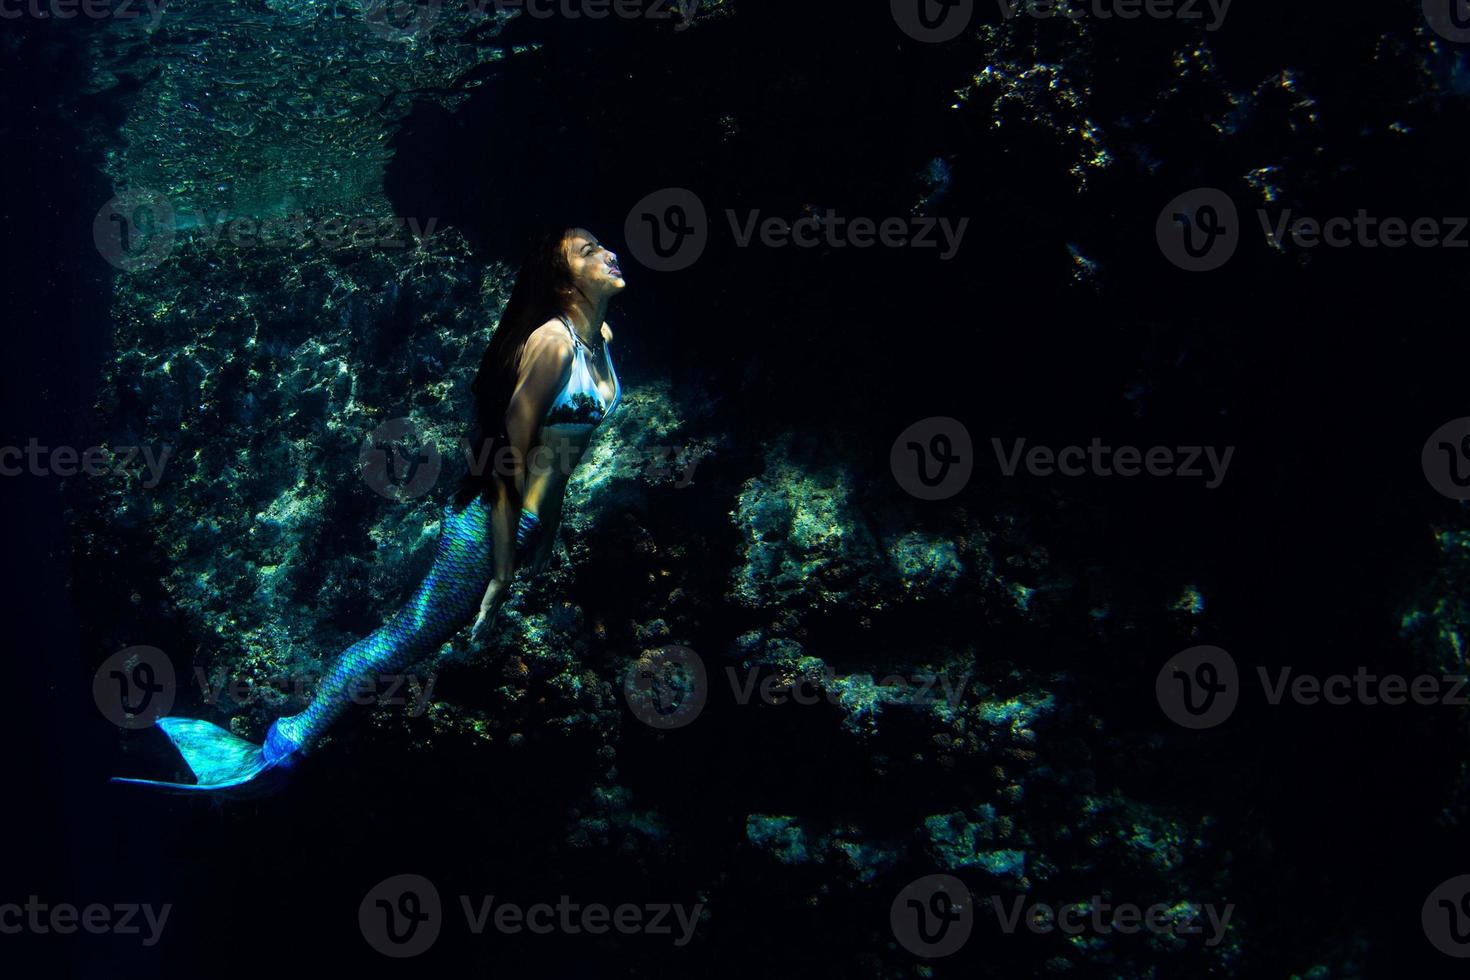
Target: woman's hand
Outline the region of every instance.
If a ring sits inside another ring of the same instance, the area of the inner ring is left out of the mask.
[[[478,614],[471,627],[470,639],[475,642],[481,642],[488,633],[488,629],[492,625],[500,606],[504,603],[509,591],[509,583],[493,577],[483,597]]]
[[[541,515],[525,510],[520,515],[515,556],[515,571],[527,567],[533,575],[538,574],[546,568],[554,551],[555,538],[559,523],[559,506],[554,506]]]
[[[529,568],[531,575],[538,575],[548,567],[555,550],[555,544],[560,522],[560,502],[552,503],[548,501],[539,517],[534,540],[530,542],[526,553],[518,566]]]
[[[554,552],[557,527],[553,525],[542,534],[535,549],[529,557],[528,563],[531,574],[538,575],[548,567]]]
[[[515,535],[512,515],[512,504],[506,484],[497,478],[494,483],[496,496],[489,509],[486,532],[491,542],[493,571],[477,615],[471,627],[471,640],[478,643],[483,640],[499,609],[507,597],[515,569],[514,559]]]

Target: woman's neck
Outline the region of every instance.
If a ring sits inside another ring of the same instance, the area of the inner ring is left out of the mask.
[[[601,342],[601,327],[605,319],[607,304],[605,299],[595,305],[585,298],[579,296],[573,298],[566,316],[583,343],[595,350]]]

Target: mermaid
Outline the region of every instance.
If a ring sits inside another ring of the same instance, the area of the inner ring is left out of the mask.
[[[622,391],[610,357],[611,330],[604,318],[609,301],[627,286],[615,255],[584,228],[558,228],[537,237],[521,265],[511,295],[472,383],[475,407],[472,466],[444,508],[433,565],[409,602],[379,629],[345,649],[326,672],[309,705],[298,714],[276,718],[259,746],[203,720],[163,718],[158,723],[196,777],[195,784],[116,777],[112,780],[186,791],[216,791],[245,787],[269,771],[289,769],[343,712],[360,680],[398,671],[433,652],[469,623],[472,640],[482,640],[505,599],[514,576],[522,567],[538,575],[550,561],[567,481],[598,426],[617,406]]]

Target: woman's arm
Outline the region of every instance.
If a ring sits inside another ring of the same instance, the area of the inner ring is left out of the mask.
[[[574,355],[573,343],[565,334],[557,331],[539,329],[528,338],[520,360],[518,384],[510,399],[506,414],[506,430],[513,452],[516,497],[511,520],[513,525],[519,517],[520,503],[524,496],[526,485],[526,462],[532,447],[536,444],[541,424],[557,394],[565,387],[570,377]]]
[[[526,487],[526,460],[539,435],[540,425],[556,396],[565,386],[570,375],[574,352],[569,338],[550,330],[538,330],[528,338],[519,362],[519,381],[507,407],[506,430],[512,450],[511,456],[513,491],[498,477],[493,481],[496,494],[490,513],[494,569],[471,632],[477,640],[505,600],[515,569],[516,534]]]
[[[471,639],[478,642],[507,597],[514,569],[513,556],[515,534],[514,521],[510,516],[513,503],[510,492],[497,477],[494,482],[496,497],[492,503],[488,517],[493,551],[493,573],[482,598],[478,613],[471,627]]]

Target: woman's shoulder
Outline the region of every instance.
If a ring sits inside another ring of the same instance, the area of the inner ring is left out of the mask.
[[[613,333],[610,326],[610,322],[605,320],[602,325],[601,332],[604,341],[611,341],[613,337]]]
[[[518,361],[518,372],[522,378],[530,372],[533,366],[545,364],[559,370],[568,367],[576,354],[574,344],[560,320],[553,318],[530,333],[523,344]]]
[[[558,317],[552,317],[534,330],[528,335],[525,344],[527,349],[549,348],[553,350],[559,350],[563,348],[571,350],[574,345],[566,326]]]

